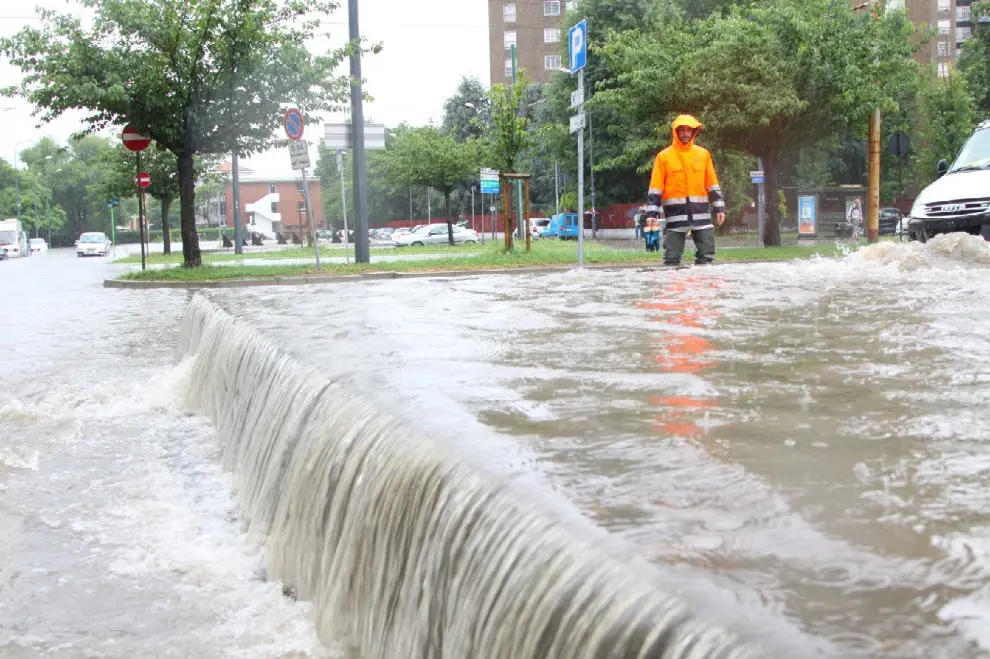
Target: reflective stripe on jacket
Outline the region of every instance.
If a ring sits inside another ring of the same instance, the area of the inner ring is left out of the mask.
[[[653,217],[659,216],[661,208],[666,219],[666,229],[677,231],[712,228],[713,213],[725,212],[725,203],[710,154],[707,150],[693,143],[703,124],[688,115],[681,115],[672,122],[673,143],[657,155],[654,163],[648,196],[647,214]],[[677,129],[683,126],[690,128],[695,132],[688,144],[683,144],[677,136]]]

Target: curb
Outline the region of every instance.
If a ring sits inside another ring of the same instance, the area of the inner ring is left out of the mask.
[[[562,264],[553,266],[474,269],[462,270],[403,272],[383,271],[344,275],[315,275],[195,281],[153,280],[130,280],[110,279],[104,280],[103,288],[128,289],[163,289],[241,288],[265,286],[289,286],[344,283],[371,280],[431,278],[458,278],[500,275],[540,275],[557,273],[576,269],[576,265]],[[588,264],[583,267],[590,270],[634,270],[656,272],[664,272],[669,270],[666,266],[640,263],[620,263],[616,264]],[[721,266],[788,262],[801,259],[756,259],[743,261],[717,261],[711,266]]]

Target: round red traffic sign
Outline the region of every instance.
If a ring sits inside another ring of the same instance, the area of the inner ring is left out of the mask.
[[[145,137],[138,132],[133,126],[129,124],[124,128],[122,136],[124,145],[128,150],[139,152],[147,148],[150,144],[150,139]]]
[[[289,108],[286,112],[284,118],[284,126],[286,134],[290,140],[296,141],[301,139],[304,133],[304,125],[301,113],[298,108]]]
[[[134,179],[135,184],[143,189],[149,187],[151,183],[150,175],[146,172],[140,172]]]

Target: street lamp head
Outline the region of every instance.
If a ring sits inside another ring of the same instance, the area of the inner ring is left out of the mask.
[[[465,102],[464,105],[466,107],[474,109],[476,107],[474,103],[470,102]]]

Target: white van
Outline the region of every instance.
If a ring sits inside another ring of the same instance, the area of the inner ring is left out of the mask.
[[[924,242],[934,235],[953,232],[966,232],[990,240],[990,119],[978,124],[974,133],[963,146],[951,166],[943,159],[937,165],[938,179],[921,192],[915,202],[908,220],[908,233],[910,238]]]
[[[8,257],[25,257],[30,256],[31,251],[28,245],[28,237],[21,223],[18,219],[8,219],[0,221],[0,247]]]

